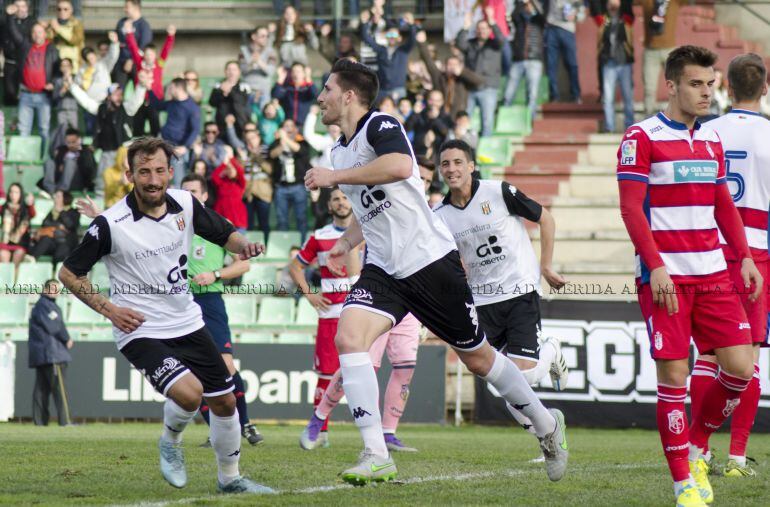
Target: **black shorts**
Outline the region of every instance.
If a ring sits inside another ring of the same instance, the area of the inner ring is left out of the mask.
[[[444,257],[437,260],[413,274],[403,279],[396,279],[380,268],[369,264],[365,265],[358,280],[352,288],[345,301],[343,309],[351,307],[360,308],[388,317],[395,326],[410,312],[423,324],[437,336],[455,348],[463,350],[473,350],[481,346],[485,339],[483,330],[480,328],[472,295],[457,251],[452,251]]]
[[[222,294],[217,292],[211,292],[212,293],[194,294],[193,297],[195,302],[201,307],[204,323],[211,335],[218,349],[221,354],[233,354],[232,340],[229,325],[229,321]]]
[[[192,373],[202,383],[204,396],[209,397],[224,395],[234,390],[233,380],[206,327],[202,327],[197,331],[181,337],[169,339],[138,338],[131,341],[120,350],[134,367],[144,374],[147,379],[156,390],[164,395],[174,383],[188,373]]]
[[[541,331],[540,298],[538,292],[531,292],[521,296],[495,303],[477,307],[480,322],[486,333],[488,340],[493,347],[513,358],[531,359],[537,361],[539,354],[539,344],[538,340]]]

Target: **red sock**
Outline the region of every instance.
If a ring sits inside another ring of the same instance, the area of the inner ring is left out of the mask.
[[[678,482],[688,479],[690,472],[688,460],[688,450],[689,452],[687,417],[685,411],[685,401],[688,389],[684,386],[675,387],[658,384],[657,419],[658,428],[665,455],[674,481]]]
[[[314,396],[313,404],[314,408],[317,407],[322,400],[325,392],[330,382],[330,378],[327,376],[321,377],[320,375],[318,378]],[[329,418],[327,417],[320,431],[327,431]]]
[[[711,434],[718,429],[729,416],[740,402],[740,396],[746,389],[751,379],[743,379],[729,374],[722,370],[718,373],[716,381],[711,383],[704,395],[702,406],[699,412],[695,413],[694,419],[690,428],[690,443],[698,448],[705,449],[708,445],[708,441]]]
[[[731,441],[729,454],[733,456],[745,456],[748,439],[758,408],[758,404],[761,393],[759,373],[759,364],[754,364],[754,375],[747,388],[740,397],[740,403],[734,411],[731,423]]]
[[[694,420],[696,415],[701,409],[704,395],[711,383],[715,381],[718,371],[718,364],[698,359],[694,364],[690,379],[690,420]]]

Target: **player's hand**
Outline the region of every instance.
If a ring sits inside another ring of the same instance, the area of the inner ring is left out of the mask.
[[[332,26],[328,23],[324,23],[320,28],[320,35],[325,38],[330,36],[330,35],[332,31]]]
[[[542,275],[550,286],[555,289],[561,289],[567,282],[566,278],[565,278],[551,267],[547,266],[548,267],[542,267],[541,270]]]
[[[75,204],[77,211],[81,214],[91,219],[93,219],[102,212],[87,194],[84,199],[78,199]]]
[[[317,311],[326,311],[331,303],[331,301],[320,293],[313,293],[312,292],[305,294],[306,298]]]
[[[327,188],[335,185],[334,176],[334,171],[331,169],[319,167],[314,167],[306,172],[304,180],[306,188],[309,190],[314,190],[318,188]]]
[[[145,317],[140,313],[132,309],[113,305],[106,316],[112,323],[116,327],[125,333],[131,333],[140,327],[145,321]]]
[[[69,339],[66,344],[67,349],[72,349],[74,345],[74,341],[71,339]]]
[[[340,238],[328,253],[327,258],[327,267],[332,274],[339,277],[345,277],[346,273],[345,271],[347,255],[351,249],[348,240],[344,238]]]
[[[206,286],[210,285],[216,281],[216,278],[213,272],[205,272],[194,276],[192,280],[197,284],[201,286]]]
[[[176,35],[177,29],[175,25],[171,24],[167,26],[167,35],[173,37]]]
[[[650,275],[650,286],[654,304],[667,309],[669,316],[678,312],[678,301],[676,293],[676,288],[671,278],[664,267],[662,266],[653,270]]]
[[[244,245],[242,250],[239,254],[239,260],[247,260],[262,254],[265,250],[265,246],[260,243],[253,243],[249,242]]]
[[[763,279],[753,260],[749,258],[744,258],[741,265],[741,275],[745,288],[748,290],[753,282],[755,288],[749,296],[749,302],[755,302],[759,297],[763,288]]]

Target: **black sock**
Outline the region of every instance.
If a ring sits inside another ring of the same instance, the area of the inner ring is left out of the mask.
[[[235,387],[234,393],[236,398],[236,405],[239,415],[240,423],[242,428],[250,423],[247,411],[247,407],[245,397],[245,389],[244,384],[239,372],[237,370],[233,375],[233,380]]]
[[[206,423],[206,424],[210,426],[210,411],[209,407],[206,402],[203,398],[199,411],[200,413]]]

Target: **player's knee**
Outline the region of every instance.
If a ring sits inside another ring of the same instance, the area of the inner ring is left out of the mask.
[[[488,374],[492,367],[493,361],[490,361],[487,357],[477,354],[467,354],[463,357],[463,361],[468,370],[475,375],[483,377]]]
[[[349,333],[344,330],[339,330],[335,337],[335,346],[339,354],[362,352],[366,351],[363,345],[363,340],[359,337],[352,333]]]
[[[751,379],[754,373],[754,367],[753,363],[749,362],[748,364],[735,364],[725,365],[724,367],[720,367],[724,372],[734,377],[737,377],[743,379]]]
[[[206,400],[210,408],[211,412],[220,417],[228,417],[233,415],[236,410],[236,400],[232,392],[225,395],[213,397]]]

